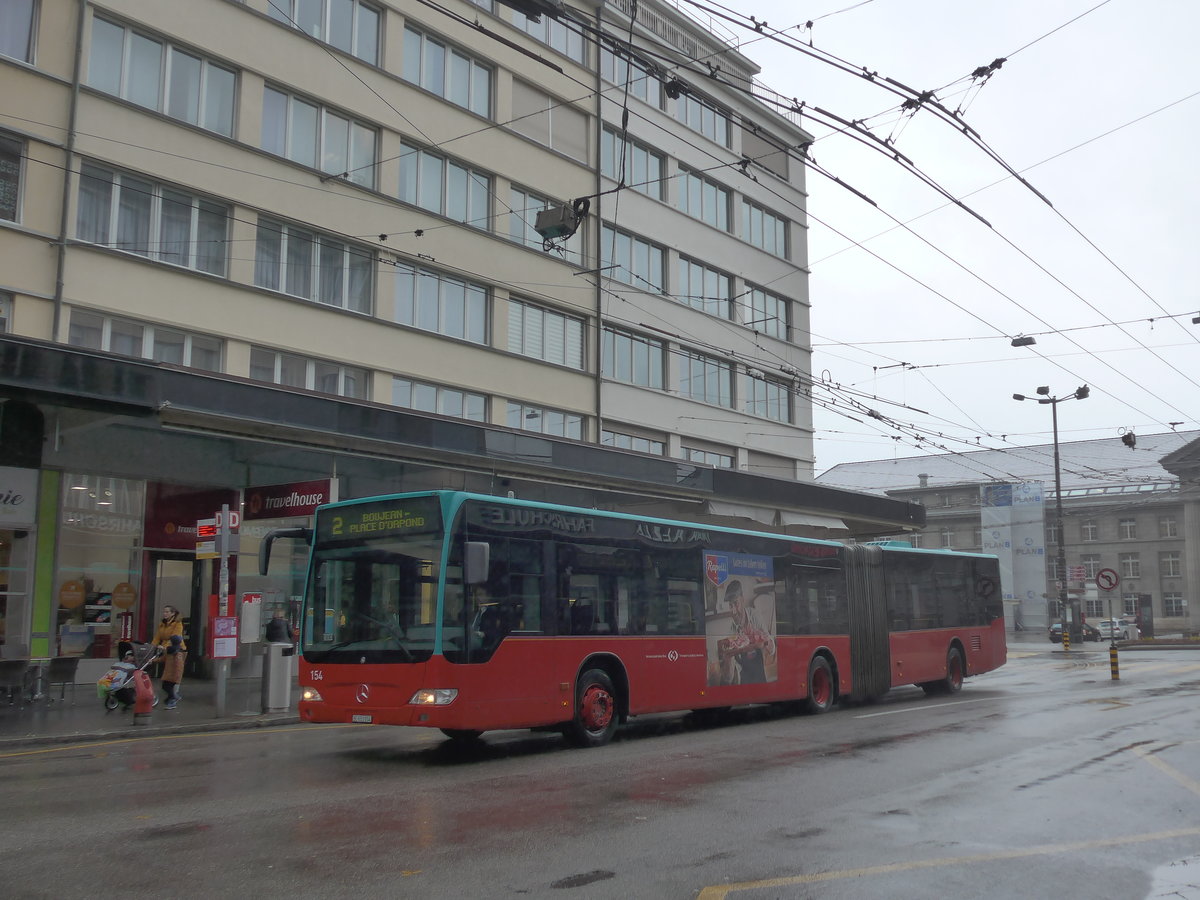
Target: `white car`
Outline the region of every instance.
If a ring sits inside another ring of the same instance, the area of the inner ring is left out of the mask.
[[[1137,640],[1139,633],[1136,624],[1130,623],[1115,619],[1102,619],[1089,622],[1099,631],[1101,639],[1116,640]]]

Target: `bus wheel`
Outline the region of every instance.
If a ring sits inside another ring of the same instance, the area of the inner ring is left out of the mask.
[[[619,723],[615,692],[611,679],[603,670],[593,669],[584,673],[577,683],[574,717],[564,730],[565,736],[574,744],[581,747],[599,747],[610,741]]]
[[[808,675],[807,696],[804,705],[805,711],[815,715],[826,712],[833,707],[835,696],[835,685],[831,668],[827,660],[821,656],[815,656],[810,663]]]
[[[919,685],[927,695],[942,695],[956,693],[962,688],[964,673],[962,657],[960,651],[956,648],[951,648],[948,653],[947,660],[947,673],[945,677],[936,681],[924,682]]]
[[[464,742],[474,741],[479,739],[483,732],[479,730],[465,729],[441,728],[440,731],[448,738],[455,741]]]

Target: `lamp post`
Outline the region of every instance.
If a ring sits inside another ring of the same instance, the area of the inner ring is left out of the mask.
[[[1027,399],[1035,400],[1040,404],[1050,404],[1052,411],[1053,443],[1053,452],[1056,498],[1056,523],[1057,563],[1060,609],[1062,620],[1062,633],[1065,639],[1069,634],[1066,557],[1063,524],[1063,509],[1057,411],[1057,405],[1061,402],[1072,399],[1086,399],[1091,392],[1086,383],[1070,394],[1059,397],[1051,397],[1049,386],[1039,386],[1036,390],[1036,398],[1017,393],[1012,394],[1014,400],[1023,401]]]

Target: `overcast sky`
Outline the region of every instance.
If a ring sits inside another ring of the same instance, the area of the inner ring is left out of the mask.
[[[1200,239],[1195,123],[1200,112],[1200,75],[1193,63],[1200,8],[1193,0],[907,0],[750,0],[725,6],[850,63],[935,96],[972,128],[989,148],[1054,205],[1049,206],[961,133],[925,109],[902,120],[894,112],[904,98],[780,44],[737,29],[745,53],[764,67],[762,82],[782,94],[866,125],[935,182],[990,223],[990,229],[892,161],[808,117],[814,162],[877,202],[878,210],[817,174],[808,174],[814,373],[841,388],[817,393],[817,400],[858,397],[884,421],[842,405],[837,413],[817,406],[817,473],[843,462],[1050,441],[1051,409],[1011,398],[1046,384],[1057,397],[1088,383],[1091,398],[1058,405],[1061,441],[1119,437],[1123,429],[1147,433],[1200,428],[1200,333],[1196,262]],[[1008,60],[976,91],[969,75],[999,58]],[[1033,347],[1012,348],[1018,334],[1036,338]]]

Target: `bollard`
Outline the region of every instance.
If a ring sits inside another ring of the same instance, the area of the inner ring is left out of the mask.
[[[1110,666],[1111,680],[1116,681],[1120,678],[1119,673],[1118,650],[1116,643],[1114,641],[1110,646],[1109,657],[1110,655]]]
[[[1062,631],[1062,642],[1064,651],[1070,651],[1070,635],[1068,627],[1064,627]]]
[[[138,670],[133,675],[135,687],[134,725],[146,725],[150,724],[154,698],[154,690],[152,682],[148,674],[142,670]]]

